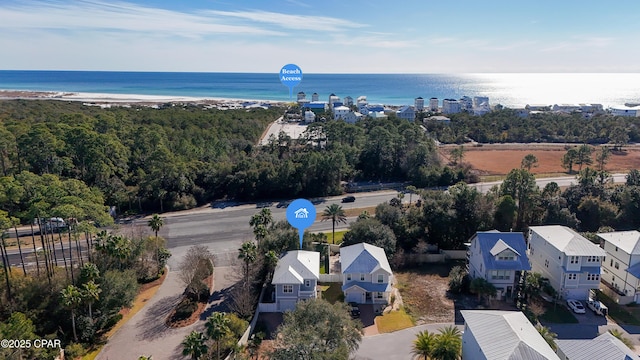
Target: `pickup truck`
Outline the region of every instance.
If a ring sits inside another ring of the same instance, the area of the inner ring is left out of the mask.
[[[606,317],[608,313],[608,308],[603,304],[600,301],[589,298],[587,302],[587,306],[597,315],[601,315]]]

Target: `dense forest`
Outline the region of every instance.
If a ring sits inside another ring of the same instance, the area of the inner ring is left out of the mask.
[[[627,142],[640,142],[640,118],[615,116],[604,114],[586,118],[581,113],[567,114],[550,112],[533,114],[525,118],[519,117],[513,109],[503,109],[478,116],[467,113],[449,114],[451,121],[449,125],[434,121],[427,121],[426,125],[429,131],[435,134],[438,140],[445,143],[464,143],[470,138],[480,143],[524,143],[535,142],[603,144],[608,143],[623,145]]]
[[[118,212],[185,209],[216,199],[250,200],[333,195],[343,193],[342,183],[355,180],[394,181],[411,181],[420,186],[448,185],[466,179],[468,171],[441,166],[433,142],[419,125],[395,118],[363,121],[355,125],[334,121],[310,125],[302,140],[293,140],[283,133],[264,146],[255,146],[267,125],[285,112],[282,108],[222,111],[193,105],[166,105],[158,109],[147,107],[123,107],[103,108],[86,106],[76,102],[18,100],[0,102],[0,169],[5,177],[15,177],[25,171],[38,175],[54,175],[64,179],[76,179],[102,192],[105,205],[118,206]],[[23,221],[29,220],[23,207],[19,212]]]

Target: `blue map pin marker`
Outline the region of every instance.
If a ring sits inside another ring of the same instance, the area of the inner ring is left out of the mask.
[[[289,87],[290,99],[292,98],[293,88],[299,84],[302,80],[303,74],[301,70],[297,65],[293,64],[287,64],[281,68],[279,75],[281,83],[288,87]]]
[[[304,230],[309,227],[315,222],[316,216],[316,210],[313,204],[309,201],[305,199],[297,199],[290,203],[286,211],[286,216],[288,221],[293,227],[299,230],[300,248],[302,248]]]

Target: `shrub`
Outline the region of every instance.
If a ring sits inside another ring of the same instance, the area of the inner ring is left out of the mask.
[[[175,321],[188,319],[197,309],[198,306],[196,302],[192,301],[189,297],[185,297],[177,306],[172,320]]]
[[[470,280],[467,270],[460,266],[456,266],[452,268],[449,274],[449,291],[456,294],[465,293],[469,292]]]
[[[78,357],[84,356],[86,353],[86,351],[82,345],[78,343],[72,343],[68,345],[64,348],[65,358],[74,359]]]

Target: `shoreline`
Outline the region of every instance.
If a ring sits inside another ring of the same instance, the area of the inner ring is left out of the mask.
[[[271,105],[280,105],[287,104],[287,102],[271,100],[212,97],[169,96],[165,95],[122,94],[108,93],[73,92],[53,91],[11,90],[13,89],[0,89],[0,101],[5,100],[50,100],[77,101],[94,104],[108,105],[149,104],[178,103],[191,103],[211,105],[229,103],[241,103],[246,102],[263,103],[267,103]]]

